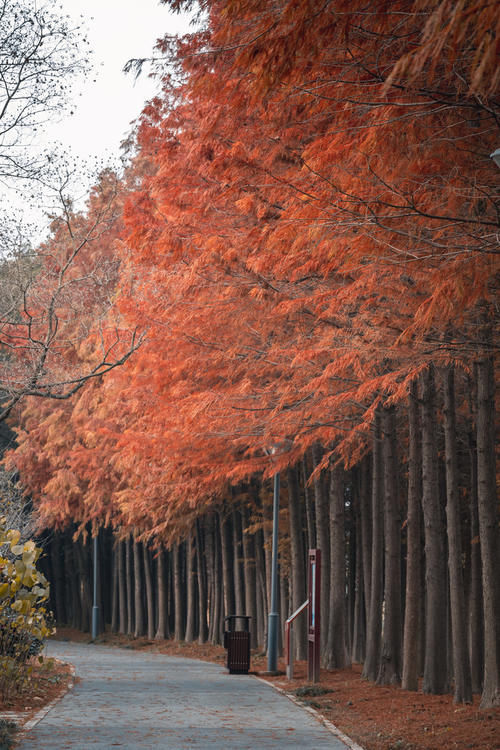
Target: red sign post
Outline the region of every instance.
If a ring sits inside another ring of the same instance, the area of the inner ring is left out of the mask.
[[[308,680],[314,683],[318,682],[320,677],[320,596],[321,574],[321,549],[310,549],[308,557],[308,588],[309,596],[308,619]]]

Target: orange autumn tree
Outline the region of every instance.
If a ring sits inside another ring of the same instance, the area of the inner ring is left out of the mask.
[[[0,312],[0,420],[5,419],[19,402],[30,396],[59,400],[68,398],[79,390],[87,381],[104,374],[128,359],[140,342],[135,332],[126,330],[113,322],[113,302],[110,289],[116,276],[116,261],[97,253],[95,249],[106,237],[121,211],[116,197],[117,179],[112,173],[103,173],[89,200],[89,213],[86,218],[74,212],[69,198],[61,193],[62,213],[52,219],[50,239],[33,251],[21,245],[2,258],[0,273],[2,304]],[[85,368],[77,352],[86,348],[89,355]]]
[[[326,447],[324,466],[332,454],[353,465],[371,443],[370,426],[378,403],[404,402],[410,383],[432,363],[468,368],[471,352],[483,359],[491,354],[487,329],[496,326],[496,167],[487,156],[497,144],[494,91],[472,96],[471,37],[457,37],[447,52],[455,64],[420,57],[418,70],[397,64],[426,46],[425,19],[431,23],[439,4],[375,2],[368,14],[363,4],[328,3],[323,8],[304,2],[204,3],[209,16],[207,31],[178,42],[166,39],[161,49],[177,67],[176,88],[166,77],[164,95],[146,108],[138,135],[139,155],[151,168],[127,203],[121,308],[131,324],[149,328],[147,341],[126,372],[106,384],[106,402],[100,402],[98,443],[86,446],[76,468],[86,482],[97,461],[86,462],[82,457],[103,447],[109,463],[121,473],[111,484],[109,505],[118,511],[121,522],[156,532],[165,530],[185,503],[203,505],[227,486],[262,469],[270,471],[291,465],[315,442]],[[82,522],[98,507],[105,514],[106,498],[85,485],[85,503],[79,505]],[[277,443],[288,447],[272,467],[264,450]],[[493,671],[485,697],[494,703],[496,678]],[[442,690],[429,676],[429,690]],[[47,507],[56,497],[47,491]]]
[[[199,55],[188,44],[178,52],[190,76],[185,110],[179,107],[162,123],[167,133],[158,173],[146,187],[131,241],[142,264],[151,248],[162,251],[161,264],[173,262],[167,275],[179,296],[169,296],[168,324],[173,348],[182,353],[181,377],[173,392],[190,392],[194,371],[203,390],[184,403],[196,418],[196,434],[216,445],[214,438],[228,435],[243,449],[258,452],[276,439],[291,438],[299,451],[317,439],[335,443],[344,420],[366,429],[378,397],[405,398],[408,383],[431,361],[465,364],[471,348],[489,354],[488,343],[476,337],[480,307],[494,312],[495,282],[495,167],[487,158],[494,145],[497,125],[487,103],[470,100],[460,74],[467,69],[469,50],[458,49],[455,62],[460,73],[448,88],[428,89],[428,70],[387,90],[387,78],[411,37],[419,44],[422,24],[411,3],[380,7],[371,17],[344,12],[340,3],[317,14],[307,3],[268,7],[247,3],[247,16],[229,2],[219,17],[220,5],[212,5],[213,35],[199,40]],[[237,343],[233,321],[246,322],[249,312],[259,323],[240,330]],[[184,434],[188,450],[193,434],[182,427],[191,423],[183,414],[176,436]],[[200,372],[199,356],[207,367],[217,363],[215,384],[209,370]],[[191,293],[200,307],[185,317]],[[247,285],[242,306],[231,309],[230,302],[240,298]],[[251,462],[239,463],[235,472],[257,466]],[[352,431],[343,445],[352,454]],[[233,102],[230,117],[225,116],[226,101]],[[208,453],[192,452],[195,463]]]

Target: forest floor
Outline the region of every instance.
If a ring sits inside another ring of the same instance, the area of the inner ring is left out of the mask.
[[[273,677],[266,676],[267,663],[265,655],[252,652],[251,673],[267,680],[312,708],[367,750],[500,750],[500,709],[478,710],[479,696],[475,696],[473,705],[454,705],[451,695],[433,696],[405,691],[395,687],[380,687],[361,679],[361,666],[355,665],[349,669],[331,671],[321,670],[320,683],[312,687],[307,681],[306,663],[296,662],[294,668],[295,679],[289,682],[284,675],[284,663],[278,663],[283,674]],[[127,636],[106,634],[97,639],[103,644],[193,658],[224,664],[227,654],[221,646],[168,641],[150,641],[145,638],[135,639]],[[59,665],[55,665],[52,672],[47,670],[38,680],[37,689],[6,706],[0,703],[0,715],[7,711],[33,714],[66,690],[66,685],[72,679],[68,671],[64,672]],[[90,635],[67,629],[59,629],[56,638],[69,640],[90,642]]]

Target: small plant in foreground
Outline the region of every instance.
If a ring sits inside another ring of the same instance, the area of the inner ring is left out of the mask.
[[[320,686],[314,685],[306,685],[296,689],[294,692],[297,697],[320,696],[332,692],[331,690]]]
[[[15,737],[18,730],[17,725],[13,722],[4,719],[0,719],[0,750],[10,750],[14,747]]]
[[[42,550],[31,540],[20,542],[21,535],[19,530],[8,528],[6,518],[0,519],[0,695],[5,702],[25,687],[29,680],[32,670],[29,660],[38,654],[43,646],[43,639],[53,631],[50,621],[50,616],[45,607],[49,592],[49,585],[46,579],[35,566]]]

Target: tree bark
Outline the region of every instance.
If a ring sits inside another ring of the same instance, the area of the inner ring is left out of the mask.
[[[182,641],[184,637],[184,623],[183,600],[182,573],[182,548],[180,542],[175,542],[172,550],[173,566],[173,578],[175,615],[174,628],[174,637],[177,642]]]
[[[84,543],[80,536],[74,544],[76,555],[78,571],[78,588],[80,595],[80,612],[81,620],[78,627],[84,633],[90,631],[92,599],[90,588],[90,575],[89,556],[88,549],[89,545]]]
[[[56,622],[60,624],[67,623],[67,618],[64,593],[64,580],[63,571],[61,563],[61,534],[55,531],[52,536],[50,552],[53,576],[52,582],[55,592],[55,610]]]
[[[119,559],[118,555],[119,551],[119,542],[113,539],[112,550],[112,560],[113,570],[112,577],[113,581],[112,586],[112,604],[111,627],[111,632],[115,633],[119,631],[119,573],[118,569],[119,565]]]
[[[245,614],[245,594],[242,567],[243,555],[242,544],[241,521],[241,515],[239,511],[234,510],[232,516],[233,545],[234,565],[233,563],[234,581],[235,603],[235,610],[234,614],[240,615]]]
[[[132,635],[134,631],[134,609],[133,586],[133,561],[132,540],[130,534],[125,540],[125,571],[127,595],[126,599],[127,603],[127,634]]]
[[[422,601],[421,581],[422,577],[421,496],[422,492],[421,479],[421,452],[419,411],[417,385],[414,381],[410,387],[408,411],[409,431],[408,494],[407,529],[407,557],[403,655],[403,666],[402,687],[407,690],[418,691],[419,664],[418,653],[419,643],[420,617]]]
[[[363,469],[361,465],[354,473],[355,489],[353,493],[353,505],[355,529],[354,538],[355,547],[354,551],[355,555],[354,568],[355,568],[354,579],[354,616],[352,638],[351,660],[356,663],[363,663],[365,656],[366,626],[364,599],[363,560],[362,528],[361,519],[362,510],[361,506],[362,484],[362,479]]]
[[[293,611],[299,608],[307,598],[306,591],[306,571],[303,536],[302,519],[297,469],[294,467],[287,469],[289,512],[289,523],[291,558],[292,602]],[[302,614],[294,621],[294,626],[296,650],[296,658],[300,660],[307,658],[307,647],[306,643],[307,629],[306,617]]]
[[[133,539],[134,578],[134,602],[135,620],[134,637],[136,638],[145,635],[144,600],[143,577],[142,564],[141,543]]]
[[[398,473],[396,441],[395,408],[390,406],[384,410],[382,419],[383,433],[383,444],[382,448],[383,458],[384,510],[385,568],[384,581],[384,615],[382,635],[382,646],[377,683],[381,685],[400,685],[401,675],[401,549],[400,530],[401,524],[398,491]]]
[[[479,527],[477,489],[477,460],[476,443],[474,435],[470,431],[469,438],[470,490],[470,572],[469,595],[469,634],[471,669],[472,693],[481,693],[483,685],[484,665],[484,644],[481,555],[479,540]]]
[[[373,433],[372,470],[372,535],[371,558],[370,605],[368,611],[366,655],[362,676],[374,682],[378,676],[380,658],[382,617],[383,555],[382,483],[381,440],[381,418],[380,411],[378,407],[374,415]]]
[[[363,574],[362,578],[363,582],[365,618],[365,628],[368,621],[371,589],[370,585],[371,581],[371,560],[372,538],[372,514],[370,492],[371,475],[370,462],[370,457],[366,456],[361,462],[360,471],[360,509],[361,531],[361,539]],[[364,650],[366,656],[366,630]]]
[[[346,645],[346,575],[345,556],[346,552],[345,543],[345,509],[343,471],[341,467],[336,466],[331,469],[330,480],[330,601],[329,626],[327,644],[326,665],[327,669],[341,669],[347,666],[349,662]]]
[[[198,518],[195,525],[196,531],[196,548],[197,570],[198,594],[198,642],[201,644],[206,643],[208,635],[207,616],[208,607],[207,594],[207,582],[205,561],[204,552],[204,535],[202,529],[200,520]]]
[[[328,499],[322,474],[315,476],[314,483],[316,530],[316,538],[318,547],[321,551],[322,559],[321,565],[322,571],[320,589],[321,631],[320,635],[321,647],[321,654],[326,656],[329,626],[329,620],[330,606],[329,602],[330,594],[330,528]],[[322,450],[319,444],[315,443],[311,448],[314,470],[319,464],[322,457]]]
[[[245,594],[245,614],[251,617],[250,623],[251,629],[251,644],[252,648],[257,648],[257,603],[255,555],[254,544],[254,535],[247,532],[247,530],[250,525],[250,515],[248,509],[242,509],[242,518],[243,526],[242,531],[244,566]]]
[[[446,465],[446,483],[447,503],[446,507],[448,544],[448,564],[450,584],[450,596],[454,690],[454,703],[470,703],[472,699],[472,688],[466,624],[464,586],[462,562],[461,517],[459,495],[457,447],[456,432],[454,371],[450,366],[443,374],[444,388],[444,422]]]
[[[219,519],[219,525],[221,540],[222,572],[225,616],[231,615],[235,614],[234,579],[233,572],[232,535],[231,520],[229,515],[221,512]]]
[[[222,554],[220,540],[219,515],[214,513],[212,522],[213,546],[214,552],[212,578],[213,604],[213,626],[211,639],[214,644],[222,644],[224,610],[223,587],[222,564]]]
[[[309,473],[307,465],[307,456],[304,456],[301,463],[301,469],[304,491],[307,531],[307,538],[308,548],[312,549],[316,547],[316,531],[314,509],[311,493],[308,483]]]
[[[193,538],[193,530],[189,530],[186,542],[186,623],[185,627],[184,640],[190,643],[194,641],[196,637],[196,583],[194,569],[195,564]]]
[[[498,545],[499,541],[495,459],[495,388],[493,359],[484,356],[477,364],[477,445],[478,509],[482,567],[484,634],[484,677],[480,708],[488,708],[500,705],[500,579],[498,561]]]
[[[264,646],[266,642],[268,613],[266,581],[266,571],[264,549],[264,537],[262,529],[258,529],[254,537],[256,568],[257,598],[257,607],[259,615],[257,634],[258,644]]]
[[[426,606],[425,651],[423,693],[442,694],[448,691],[447,656],[447,594],[443,521],[439,497],[439,488],[437,466],[437,450],[436,439],[437,425],[435,413],[435,390],[433,369],[431,365],[422,378],[422,500],[425,536],[425,582]]]
[[[143,562],[146,597],[147,627],[147,636],[149,640],[153,640],[155,636],[155,608],[153,582],[152,576],[150,552],[146,544],[143,542]]]
[[[127,540],[121,540],[117,543],[118,565],[119,597],[119,632],[123,634],[127,633],[128,621],[128,616],[126,574],[126,566],[125,562],[126,548]]]
[[[158,613],[156,634],[154,639],[161,640],[169,637],[168,612],[168,581],[165,572],[165,551],[163,547],[159,548],[156,564],[157,586],[157,607]]]

